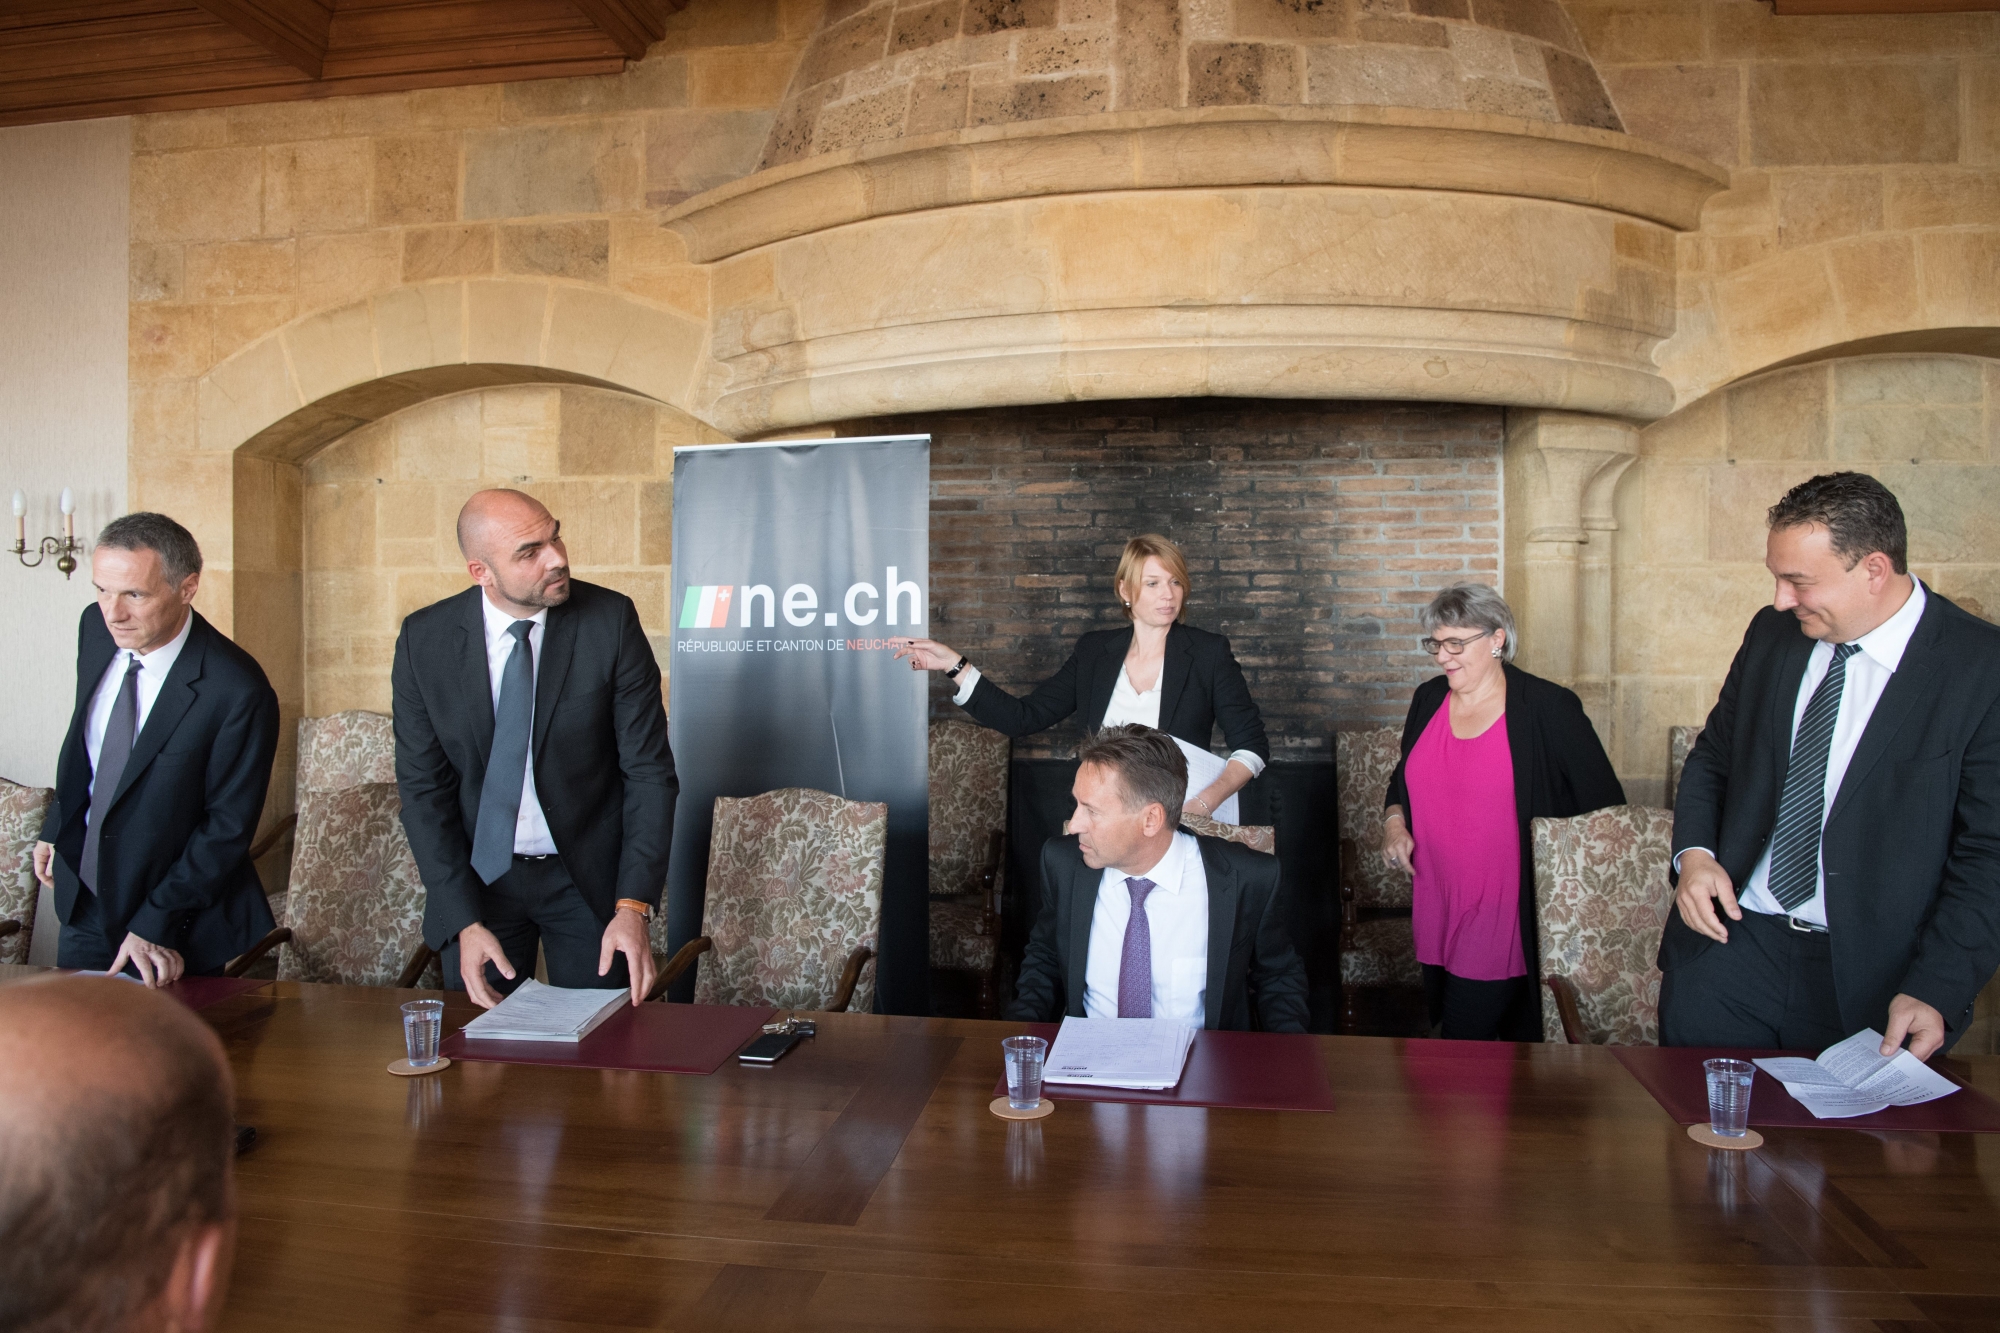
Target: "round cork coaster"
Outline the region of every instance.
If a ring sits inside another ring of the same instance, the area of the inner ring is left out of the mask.
[[[1046,1097],[1042,1098],[1036,1107],[1030,1109],[1016,1110],[1011,1107],[1009,1098],[1003,1096],[994,1099],[989,1106],[991,1113],[998,1117],[1006,1120],[1029,1121],[1042,1119],[1052,1114],[1055,1108],[1053,1101]]]
[[[413,1067],[407,1059],[399,1059],[387,1065],[387,1070],[390,1074],[405,1077],[413,1077],[434,1074],[450,1066],[452,1062],[449,1057],[440,1056],[436,1064],[426,1067]]]
[[[1747,1130],[1743,1136],[1734,1138],[1717,1135],[1708,1124],[1696,1124],[1687,1127],[1688,1137],[1700,1144],[1712,1148],[1734,1151],[1748,1151],[1761,1147],[1765,1141],[1763,1136],[1755,1130]]]

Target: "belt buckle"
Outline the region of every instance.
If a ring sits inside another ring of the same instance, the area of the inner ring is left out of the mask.
[[[1815,934],[1827,933],[1826,928],[1804,921],[1796,916],[1787,913],[1785,919],[1789,928],[1798,933]]]

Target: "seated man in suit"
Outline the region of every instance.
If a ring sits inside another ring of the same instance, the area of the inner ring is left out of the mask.
[[[228,1286],[234,1242],[232,1078],[215,1033],[182,1004],[124,980],[59,976],[0,987],[0,1198],[0,1328],[22,1333],[88,1329],[116,1333],[210,1328]]]
[[[1679,890],[1660,945],[1662,1045],[1820,1049],[1869,1026],[1884,1032],[1883,1055],[1904,1044],[1923,1059],[1964,1033],[1976,995],[2000,964],[2000,629],[1966,613],[1907,572],[1905,518],[1893,493],[1864,473],[1812,477],[1789,492],[1768,512],[1767,563],[1776,583],[1774,604],[1754,617],[1678,786],[1673,839]]]
[[[1277,859],[1223,840],[1178,830],[1188,778],[1186,760],[1171,736],[1134,724],[1104,728],[1081,745],[1070,835],[1050,839],[1042,848],[1042,904],[1026,950],[1009,1019],[1053,1022],[1062,1017],[1167,1017],[1211,1029],[1270,1031],[1303,1033],[1308,1015],[1305,970],[1288,937]]]
[[[74,715],[59,757],[56,794],[33,855],[37,878],[52,887],[60,928],[57,959],[60,967],[120,971],[129,966],[149,985],[168,985],[185,973],[213,974],[264,937],[276,924],[248,851],[263,810],[278,740],[279,702],[257,662],[192,609],[203,565],[193,535],[167,515],[141,512],[116,519],[101,532],[90,562],[98,599],[80,618]]]
[[[488,1008],[534,972],[538,944],[552,984],[566,988],[631,988],[633,1004],[645,999],[655,975],[647,925],[664,888],[678,785],[669,746],[659,667],[630,598],[571,578],[558,521],[536,499],[515,490],[485,490],[468,499],[458,520],[458,541],[476,585],[405,618],[392,667],[397,774],[404,826],[426,890],[424,939],[441,953],[445,984]]]

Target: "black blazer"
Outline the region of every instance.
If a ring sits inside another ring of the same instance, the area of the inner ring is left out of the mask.
[[[1288,935],[1278,859],[1221,839],[1197,837],[1207,881],[1209,904],[1209,941],[1204,1027],[1213,1030],[1251,1030],[1253,1009],[1259,1030],[1303,1033],[1308,1015],[1306,973]],[[1041,850],[1042,904],[1028,942],[1007,1017],[1016,1021],[1058,1021],[1063,1015],[1084,1016],[1085,977],[1092,918],[1103,871],[1086,866],[1074,834],[1049,839]]]
[[[1538,817],[1570,817],[1626,802],[1622,786],[1576,693],[1564,687],[1503,663],[1507,691],[1505,719],[1514,777],[1514,798],[1520,833],[1520,876],[1519,909],[1524,956],[1539,997],[1539,951],[1535,903],[1531,820]],[[1391,778],[1384,805],[1400,805],[1412,835],[1418,838],[1419,811],[1412,809],[1405,773],[1410,752],[1450,692],[1442,674],[1416,687],[1401,738],[1402,756]]]
[[[550,609],[537,669],[532,751],[537,794],[564,867],[600,921],[609,922],[621,897],[657,906],[665,880],[678,785],[669,746],[659,667],[629,597],[572,578],[569,600]],[[424,937],[429,946],[440,949],[466,926],[483,919],[483,884],[468,860],[495,722],[478,585],[406,617],[397,643],[392,671],[397,773],[404,825],[426,890]]]
[[[1836,991],[1845,1028],[1883,1027],[1892,996],[1904,992],[1938,1009],[1955,1041],[1971,1018],[1974,997],[2000,964],[2000,631],[1927,588],[1927,603],[1899,666],[1871,715],[1828,814],[1821,852]],[[1766,607],[1754,617],[1706,724],[1686,763],[1677,795],[1673,849],[1710,848],[1738,887],[1747,882],[1772,833],[1788,762],[1796,697],[1814,644],[1790,613]],[[1658,959],[1663,971],[1681,966],[1715,944],[1683,923],[1670,912]]]
[[[1226,637],[1177,623],[1167,634],[1161,686],[1160,729],[1206,751],[1219,720],[1229,749],[1252,751],[1268,762],[1270,752],[1260,715]],[[982,676],[964,708],[983,725],[1016,737],[1043,731],[1080,710],[1087,731],[1100,727],[1133,636],[1130,626],[1086,633],[1057,673],[1020,700]]]
[[[116,948],[128,931],[181,953],[189,974],[213,973],[261,939],[275,925],[261,881],[247,855],[266,800],[279,733],[279,702],[256,660],[191,610],[194,625],[137,737],[101,831],[96,898],[105,935]],[[54,905],[63,922],[75,923],[81,896],[77,870],[84,844],[92,773],[84,738],[92,697],[119,650],[94,604],[80,618],[75,707],[59,761],[56,794],[40,838],[56,847]]]

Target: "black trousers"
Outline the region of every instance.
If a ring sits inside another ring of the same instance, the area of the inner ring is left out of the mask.
[[[600,977],[597,970],[605,926],[583,898],[557,856],[515,859],[512,870],[484,889],[482,924],[496,936],[516,975],[512,982],[502,977],[490,961],[485,968],[487,984],[505,995],[535,973],[538,943],[545,957],[549,984],[564,988],[613,989],[630,986],[625,956],[616,954],[608,973]],[[456,937],[443,949],[441,962],[446,990],[465,990]]]
[[[1529,977],[1523,976],[1494,981],[1470,979],[1451,974],[1442,965],[1421,965],[1431,1026],[1440,1027],[1442,1038],[1460,1040],[1540,1041],[1543,1035],[1537,994]]]
[[[58,936],[57,967],[101,972],[107,969],[124,941],[123,933],[113,940],[105,931],[94,894],[90,889],[80,887],[73,922],[62,922]],[[206,973],[190,968],[183,975],[219,975],[222,969],[218,966]],[[129,961],[122,970],[128,975],[138,976],[136,966]]]
[[[1841,1019],[1833,977],[1829,935],[1795,930],[1781,917],[1745,910],[1743,922],[1726,921],[1730,941],[1711,945],[1695,959],[1663,974],[1660,1004],[1660,1039],[1663,1046],[1782,1049],[1818,1052],[1850,1035]]]

